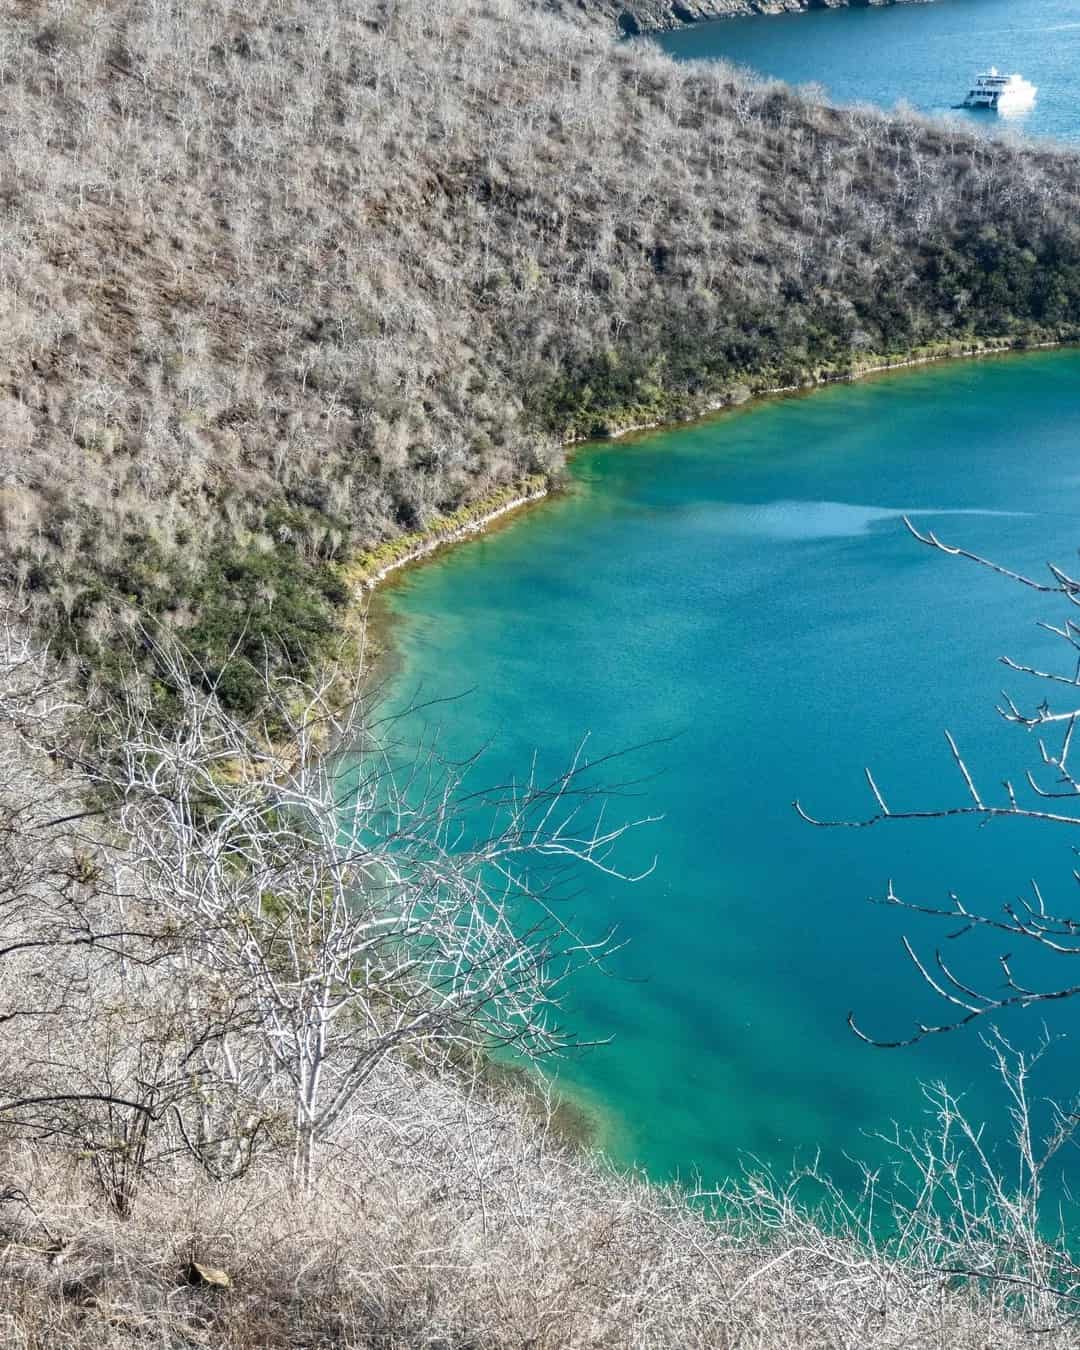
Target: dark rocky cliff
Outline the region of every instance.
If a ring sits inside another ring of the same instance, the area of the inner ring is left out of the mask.
[[[627,35],[679,27],[684,25],[715,18],[804,11],[809,9],[838,8],[858,5],[862,7],[910,2],[915,0],[548,0],[547,7],[568,16],[590,14],[608,19]]]

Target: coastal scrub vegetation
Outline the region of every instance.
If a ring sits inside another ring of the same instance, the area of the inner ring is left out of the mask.
[[[842,377],[885,360],[1073,338],[1080,327],[1080,160],[1048,146],[1023,146],[913,117],[830,107],[815,97],[717,65],[678,65],[647,45],[615,42],[602,13],[570,23],[538,6],[504,0],[258,0],[239,8],[222,0],[20,0],[0,34],[0,582],[26,596],[57,651],[100,673],[114,663],[117,632],[181,633],[199,677],[240,713],[250,712],[259,677],[238,672],[235,642],[253,671],[315,667],[333,648],[350,594],[342,566],[559,466],[566,442],[737,403],[760,391]]]
[[[895,1139],[896,1171],[867,1173],[862,1194],[844,1196],[813,1168],[783,1180],[752,1172],[715,1193],[690,1195],[611,1170],[560,1132],[542,1082],[517,1093],[491,1076],[488,1052],[502,1044],[543,1055],[561,1047],[556,1002],[567,970],[603,957],[603,942],[575,932],[560,896],[570,864],[616,870],[621,825],[608,822],[594,774],[579,757],[556,781],[478,790],[427,753],[403,765],[386,720],[359,704],[347,729],[357,752],[339,761],[314,728],[336,715],[317,691],[268,677],[296,739],[273,750],[185,678],[183,663],[161,654],[179,680],[180,711],[168,735],[146,713],[144,682],[131,670],[126,702],[95,710],[13,623],[0,627],[0,973],[0,1335],[11,1350],[131,1350],[140,1345],[227,1350],[347,1346],[562,1350],[566,1347],[940,1347],[1008,1347],[1073,1344],[1080,1284],[1066,1248],[1043,1230],[1042,1172],[1073,1126],[1063,1116],[1042,1144],[1025,1103],[1036,1063],[994,1042],[1015,1123],[1016,1158],[998,1171],[957,1100],[942,1087],[929,1092],[926,1136]],[[342,795],[355,804],[341,828]]]

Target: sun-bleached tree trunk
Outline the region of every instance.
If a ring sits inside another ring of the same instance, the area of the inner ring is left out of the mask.
[[[622,877],[612,852],[630,823],[608,824],[596,769],[583,742],[558,774],[475,788],[484,761],[447,765],[429,746],[407,755],[391,741],[402,729],[351,691],[343,714],[341,690],[280,681],[268,690],[278,711],[274,737],[244,727],[183,678],[180,660],[161,649],[158,664],[174,675],[179,712],[166,729],[136,692],[98,728],[114,751],[92,769],[100,793],[113,798],[147,908],[163,915],[178,936],[201,1000],[211,988],[227,1012],[219,1034],[205,1037],[193,1057],[204,1093],[212,1082],[234,1094],[236,1118],[252,1123],[286,1115],[295,1134],[295,1179],[306,1185],[319,1142],[327,1138],[380,1062],[391,1052],[437,1063],[466,1050],[512,1047],[528,1059],[557,1054],[571,1043],[558,1020],[559,994],[571,972],[600,961],[611,946],[611,934],[583,937],[563,909],[566,883],[580,867]],[[192,1118],[190,1104],[175,1109],[189,1140],[214,1134],[208,1120]]]

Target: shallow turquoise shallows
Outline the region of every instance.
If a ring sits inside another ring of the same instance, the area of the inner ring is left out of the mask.
[[[661,45],[680,59],[719,58],[795,84],[822,84],[831,98],[842,103],[874,103],[889,108],[903,102],[926,114],[954,116],[984,128],[1066,140],[1080,138],[1080,98],[1076,78],[1080,55],[1080,7],[1075,0],[936,0],[930,4],[899,4],[889,7],[856,7],[763,18],[718,20],[660,36]],[[1021,74],[1039,88],[1033,109],[1009,120],[985,113],[951,113],[949,108],[963,98],[975,74],[992,66]]]
[[[861,769],[870,762],[894,810],[964,801],[942,734],[951,728],[988,796],[1037,759],[1035,738],[995,717],[1002,685],[1036,705],[1046,691],[996,663],[1002,653],[1041,664],[1056,658],[1055,641],[1034,622],[1063,617],[1062,599],[1040,595],[914,543],[899,517],[1018,568],[1039,570],[1047,558],[1075,568],[1080,534],[1080,352],[1064,351],[934,367],[774,401],[695,425],[577,454],[569,493],[529,511],[512,525],[409,572],[383,594],[396,617],[394,699],[462,697],[416,716],[441,730],[445,752],[460,756],[493,742],[476,783],[526,772],[533,749],[554,770],[586,731],[594,754],[650,743],[607,774],[645,780],[614,811],[664,817],[629,840],[620,857],[630,870],[658,856],[656,873],[632,887],[592,876],[571,908],[591,933],[615,921],[628,944],[611,963],[616,979],[588,974],[575,984],[566,1019],[582,1036],[614,1040],[560,1066],[564,1082],[601,1110],[611,1151],[659,1176],[730,1176],[750,1154],[782,1169],[820,1147],[829,1170],[851,1180],[851,1158],[880,1158],[873,1131],[927,1123],[917,1084],[944,1076],[978,1118],[1001,1117],[977,1034],[968,1032],[891,1052],[857,1043],[844,1022],[850,1008],[880,1037],[905,1035],[916,1017],[941,1015],[902,956],[901,934],[911,934],[929,955],[952,928],[868,903],[890,880],[910,900],[941,902],[950,888],[992,907],[1014,898],[1037,875],[1050,899],[1072,908],[1075,830],[1006,819],[981,828],[971,819],[823,832],[797,820],[793,797],[821,815],[870,812]],[[994,986],[996,941],[979,951],[967,941],[944,943],[958,971]],[[1054,1052],[1038,1088],[1068,1096],[1077,1088],[1075,1038]],[[1080,1003],[1051,1009],[1051,1026],[1067,1033],[1080,1029]],[[1020,1039],[1034,1040],[1040,1015],[1031,1012],[1009,1025]]]

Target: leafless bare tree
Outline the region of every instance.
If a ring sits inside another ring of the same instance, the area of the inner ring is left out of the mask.
[[[155,962],[163,952],[151,942],[159,937],[128,914],[100,838],[82,827],[100,814],[75,793],[55,754],[56,729],[76,706],[63,675],[27,636],[23,614],[5,608],[0,611],[0,746],[6,767],[0,793],[0,1027],[23,1042],[22,1070],[33,1062],[57,1026],[64,1025],[101,960],[139,965]],[[111,1086],[66,1082],[38,1092],[0,1078],[0,1120],[45,1129],[43,1110],[77,1115],[93,1105],[146,1114],[150,1108]]]
[[[74,726],[62,721],[63,682],[31,645],[0,624],[0,733],[26,751],[0,797],[0,956],[5,977],[0,1029],[26,1028],[23,1051],[10,1042],[0,1083],[0,1121],[37,1137],[66,1137],[87,1153],[116,1212],[128,1212],[145,1168],[186,1148],[217,1178],[241,1175],[260,1139],[293,1140],[295,1178],[306,1184],[318,1142],[327,1139],[387,1054],[434,1065],[503,1047],[529,1059],[561,1053],[572,1041],[559,1025],[560,992],[573,971],[603,960],[613,935],[583,936],[567,910],[569,882],[580,866],[622,876],[614,852],[629,823],[609,822],[596,762],[583,742],[556,776],[480,786],[483,761],[445,763],[432,745],[406,751],[399,721],[330,669],[318,686],[267,674],[267,723],[257,728],[229,716],[215,696],[190,680],[191,656],[172,644],[153,643],[157,690],[167,681],[174,696],[167,721],[134,667],[125,698],[82,708]]]
[[[316,687],[279,679],[271,690],[275,739],[238,722],[186,679],[186,655],[159,647],[158,669],[174,681],[178,712],[166,728],[135,685],[122,708],[103,711],[96,733],[114,752],[83,760],[97,794],[116,803],[114,824],[126,842],[122,866],[146,911],[159,915],[186,966],[191,1030],[220,1013],[217,1031],[190,1040],[182,1067],[199,1079],[199,1091],[168,1103],[185,1139],[203,1156],[210,1140],[227,1138],[237,1166],[257,1125],[286,1112],[295,1130],[297,1179],[309,1177],[316,1143],[327,1136],[380,1062],[391,1052],[438,1060],[467,1047],[511,1047],[528,1058],[558,1053],[569,1045],[557,1016],[561,988],[572,971],[602,960],[613,936],[584,937],[564,911],[565,882],[578,865],[622,876],[612,853],[629,824],[607,822],[603,796],[584,742],[556,777],[473,788],[483,760],[457,765],[441,760],[432,745],[408,754],[394,740],[395,718],[380,717],[358,690],[342,714],[336,673]],[[223,1133],[212,1120],[215,1089],[227,1093],[234,1125]]]

